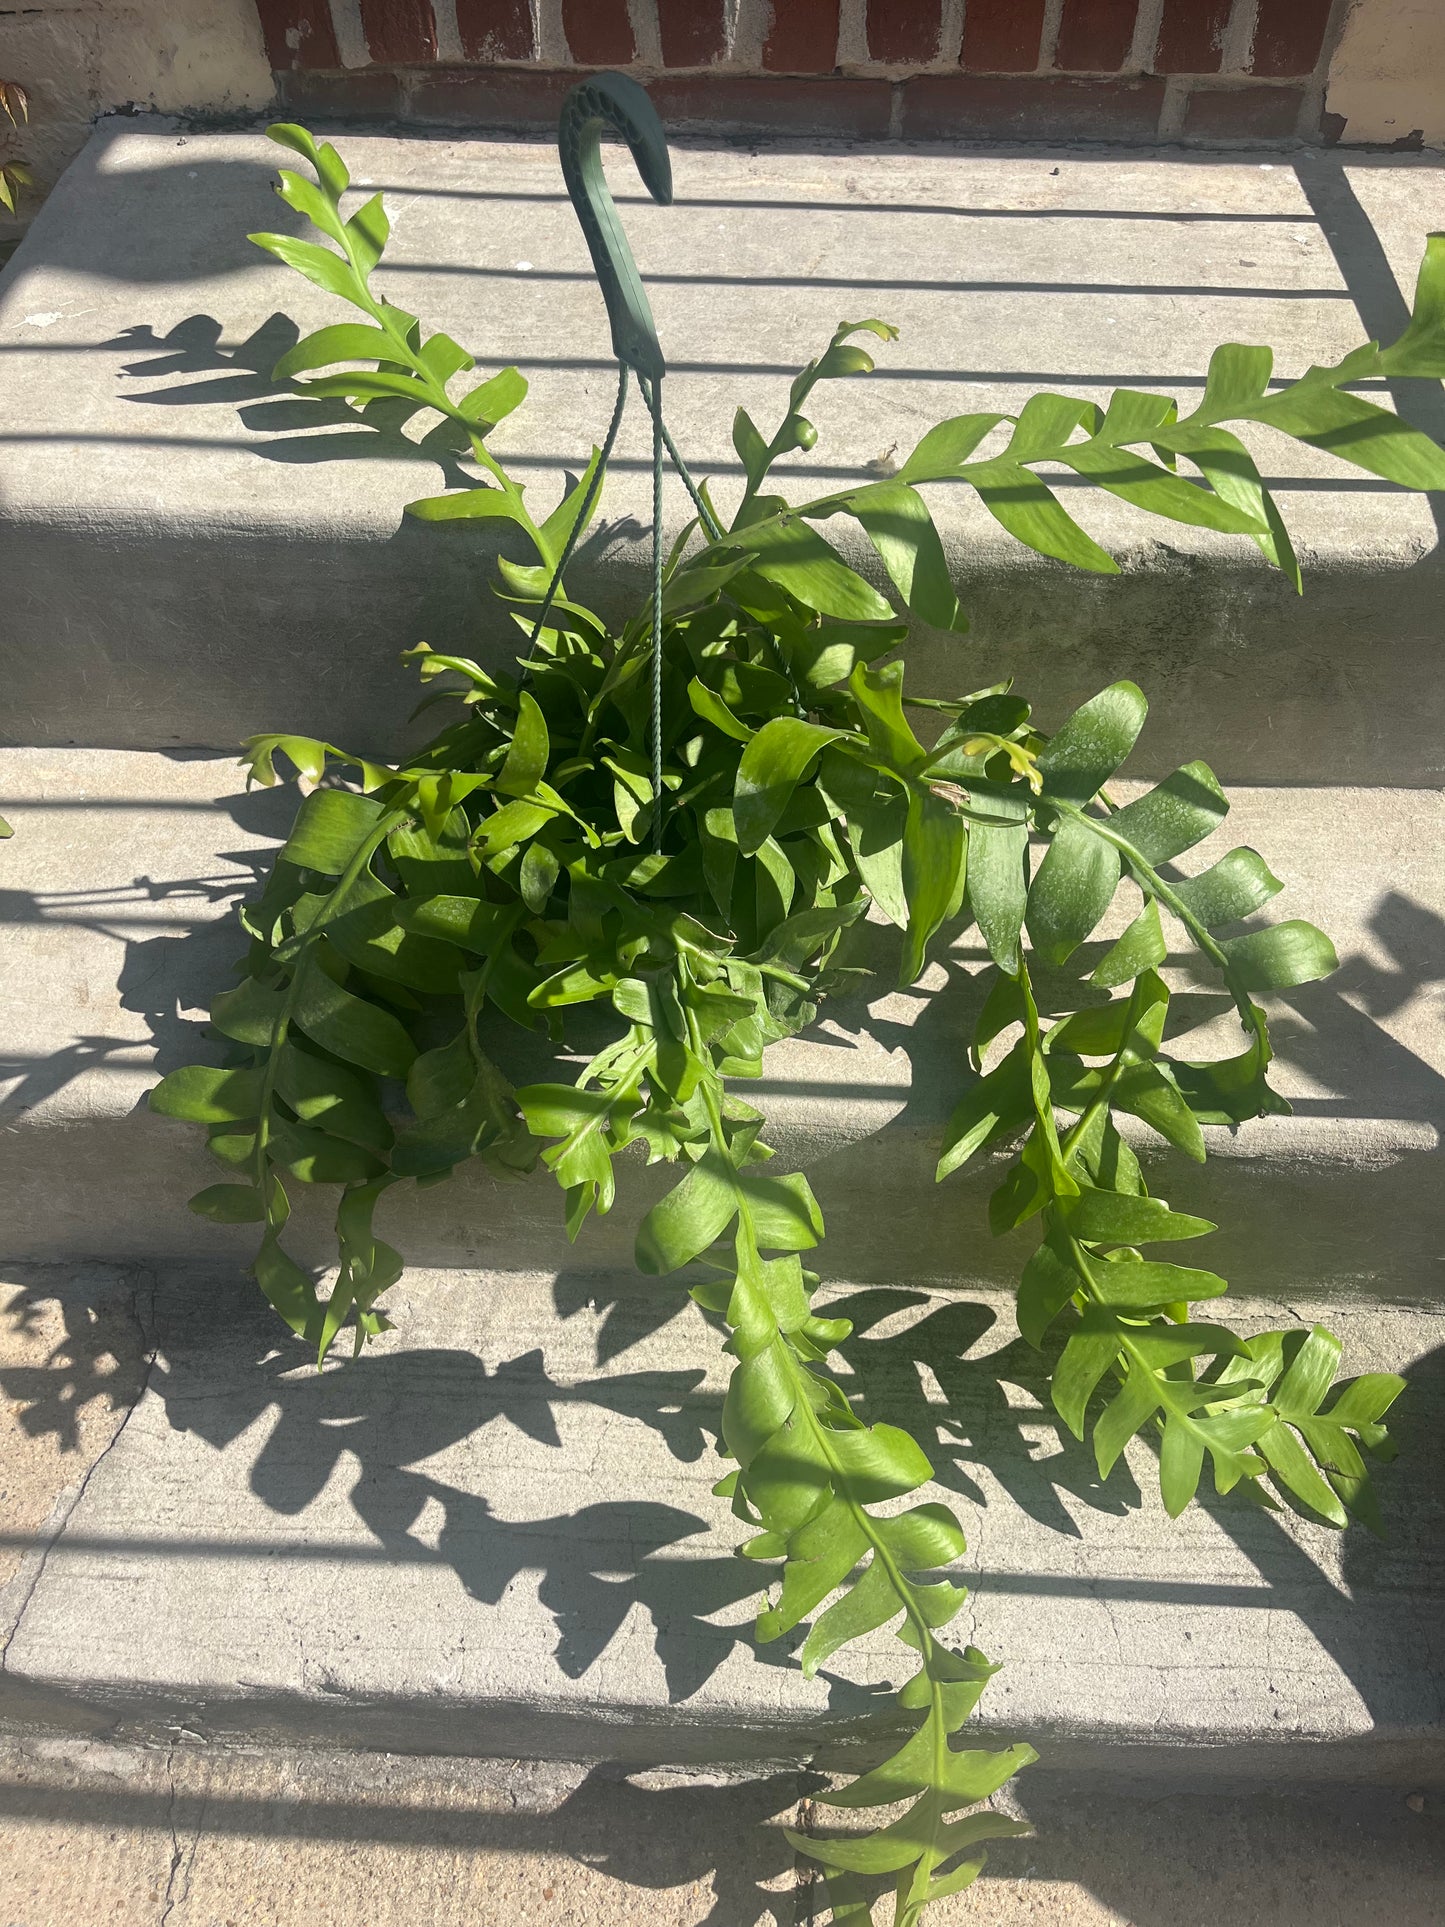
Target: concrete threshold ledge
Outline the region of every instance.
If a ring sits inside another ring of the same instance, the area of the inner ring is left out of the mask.
[[[316,1373],[247,1286],[198,1271],[143,1275],[138,1298],[150,1363],[135,1380],[125,1421],[52,1535],[38,1534],[10,1595],[12,1628],[0,1677],[0,1719],[107,1736],[314,1742],[405,1752],[692,1763],[801,1759],[842,1767],[878,1750],[907,1655],[888,1634],[873,1637],[810,1685],[782,1649],[752,1643],[759,1571],[731,1556],[739,1525],[710,1494],[723,1378],[718,1338],[677,1287],[476,1273],[414,1274],[398,1294],[398,1329],[358,1363]],[[843,1290],[832,1298],[860,1322],[844,1374],[873,1410],[916,1431],[970,1537],[961,1572],[974,1592],[959,1630],[1006,1664],[985,1703],[981,1733],[1035,1739],[1054,1768],[1417,1783],[1443,1777],[1441,1498],[1432,1463],[1444,1418],[1440,1314],[1347,1312],[1340,1323],[1358,1364],[1405,1368],[1415,1381],[1400,1408],[1401,1459],[1380,1478],[1390,1533],[1387,1543],[1212,1499],[1171,1525],[1159,1506],[1146,1450],[1106,1488],[1040,1404],[1037,1373],[996,1297]],[[50,1294],[95,1306],[136,1281],[112,1268],[8,1274],[34,1303]],[[1260,1327],[1287,1315],[1280,1305],[1251,1304],[1245,1322]]]
[[[516,637],[485,591],[495,533],[410,523],[402,505],[455,479],[400,438],[352,426],[275,388],[268,371],[297,333],[350,312],[247,244],[247,231],[295,224],[269,190],[280,153],[258,133],[179,133],[168,122],[123,120],[102,127],[50,198],[0,282],[0,387],[6,395],[0,573],[7,585],[5,734],[17,742],[216,747],[265,727],[321,733],[373,754],[394,745],[414,693],[396,655],[418,639],[505,660]],[[815,493],[887,468],[935,421],[975,408],[1014,411],[1034,387],[1104,398],[1117,385],[1197,396],[1212,347],[1224,340],[1273,343],[1283,378],[1402,328],[1425,234],[1439,223],[1440,161],[1128,152],[1105,166],[1061,151],[803,154],[688,149],[677,154],[677,206],[660,210],[629,190],[623,208],[669,359],[668,414],[686,458],[730,500],[740,471],[728,434],[740,401],[763,423],[781,418],[790,374],[824,346],[841,316],[881,315],[903,329],[873,378],[816,390],[817,451],[784,464],[787,488]],[[1062,498],[1127,567],[1121,578],[1086,577],[1012,545],[967,490],[934,490],[938,520],[974,629],[966,640],[919,634],[913,649],[920,686],[949,691],[1010,674],[1059,710],[1126,674],[1160,700],[1150,754],[1163,769],[1204,752],[1229,779],[1424,784],[1439,776],[1445,715],[1434,661],[1442,587],[1438,525],[1429,503],[1265,432],[1257,447],[1294,534],[1310,587],[1302,603],[1247,543],[1148,519],[1063,475]],[[379,288],[493,366],[518,362],[533,380],[530,400],[493,438],[545,504],[601,436],[614,394],[603,307],[548,143],[337,134],[358,182],[385,190],[396,230]],[[614,615],[643,590],[651,486],[644,410],[627,418],[598,524],[570,584]],[[1423,382],[1391,398],[1425,429],[1445,440],[1445,401]],[[691,512],[680,485],[668,487],[669,530]]]
[[[231,907],[252,885],[294,805],[294,793],[237,794],[230,760],[132,752],[36,750],[0,754],[0,805],[17,830],[5,853],[7,940],[0,948],[0,996],[10,1017],[0,1099],[2,1256],[33,1261],[111,1259],[245,1264],[252,1248],[251,1227],[215,1227],[185,1210],[186,1197],[218,1176],[198,1131],[149,1113],[143,1099],[160,1074],[209,1050],[195,1026],[240,954]],[[1445,1096],[1445,1033],[1434,991],[1441,945],[1441,799],[1418,791],[1237,790],[1230,817],[1198,864],[1240,841],[1261,849],[1288,887],[1272,908],[1315,920],[1332,933],[1343,962],[1337,977],[1275,1002],[1278,1083],[1297,1112],[1210,1135],[1211,1161],[1202,1169],[1140,1142],[1158,1191],[1221,1224],[1206,1260],[1251,1295],[1319,1292],[1426,1303],[1442,1295],[1437,1165]],[[1032,1243],[1027,1234],[996,1242],[986,1232],[986,1198],[1001,1173],[982,1165],[938,1188],[932,1179],[942,1128],[964,1082],[981,958],[972,932],[924,982],[942,995],[892,991],[885,973],[872,996],[836,1006],[811,1033],[775,1048],[752,1091],[781,1157],[808,1170],[830,1225],[822,1260],[857,1281],[1011,1285]],[[478,1169],[435,1191],[400,1185],[385,1202],[384,1232],[417,1264],[538,1271],[564,1251],[560,1194],[548,1176],[503,1185]],[[669,1174],[637,1166],[611,1218],[591,1223],[569,1260],[582,1269],[626,1270],[637,1219]],[[333,1193],[298,1191],[295,1251],[327,1263]],[[545,1047],[502,1024],[491,1041],[516,1082],[551,1074]],[[1189,1049],[1227,1055],[1234,1039],[1201,1028]],[[900,1279],[898,1226],[908,1226],[909,1277]]]
[[[375,1927],[474,1927],[477,1921],[565,1920],[569,1927],[696,1927],[707,1915],[721,1927],[772,1927],[807,1918],[813,1877],[788,1846],[781,1829],[807,1823],[816,1775],[470,1760],[293,1748],[239,1749],[185,1743],[158,1748],[28,1734],[0,1743],[0,1819],[21,1847],[0,1874],[13,1917],[50,1922],[154,1922],[157,1896],[169,1893],[170,1927],[240,1926],[236,1895],[266,1927],[309,1927],[353,1920]],[[996,1927],[1036,1927],[1041,1917],[1080,1927],[1115,1927],[1116,1922],[1244,1918],[1265,1891],[1275,1927],[1311,1927],[1331,1902],[1344,1920],[1388,1917],[1391,1927],[1437,1927],[1445,1855],[1438,1828],[1390,1787],[1191,1786],[1173,1782],[1167,1796],[1128,1782],[1101,1791],[1093,1777],[1050,1774],[1036,1766],[1001,1797],[1035,1832],[998,1845],[967,1908]]]

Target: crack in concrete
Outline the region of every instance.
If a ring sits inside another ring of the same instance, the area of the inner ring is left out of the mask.
[[[165,1927],[175,1907],[189,1898],[190,1877],[204,1828],[209,1801],[209,1775],[200,1795],[194,1827],[187,1844],[183,1848],[177,1821],[177,1811],[180,1799],[174,1768],[177,1747],[173,1745],[167,1752],[166,1769],[170,1792],[167,1817],[172,1846],[171,1859],[157,1927]]]
[[[176,1810],[179,1796],[174,1771],[175,1747],[167,1752],[166,1772],[169,1789],[167,1820],[172,1846],[170,1864],[157,1927],[165,1927],[176,1903],[176,1877],[184,1857],[176,1824]]]
[[[96,1471],[116,1445],[149,1388],[158,1353],[154,1316],[154,1284],[147,1273],[137,1272],[129,1310],[141,1338],[145,1365],[136,1391],[113,1434],[66,1495],[62,1495],[46,1521],[44,1543],[27,1561],[13,1582],[19,1595],[0,1647],[0,1676],[8,1670],[8,1655],[43,1578],[50,1558],[86,1493]]]

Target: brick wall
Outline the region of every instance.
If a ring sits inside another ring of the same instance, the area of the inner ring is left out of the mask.
[[[1350,0],[255,0],[283,109],[303,116],[360,115],[435,125],[551,126],[562,95],[580,70],[606,66],[630,71],[647,82],[670,129],[876,139],[1070,139],[1241,142],[1332,139],[1339,124],[1322,109],[1326,71]]]

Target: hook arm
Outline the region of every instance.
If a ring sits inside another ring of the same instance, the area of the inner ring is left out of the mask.
[[[650,381],[660,380],[666,369],[647,295],[605,178],[599,141],[603,128],[611,128],[625,139],[652,199],[663,206],[672,203],[671,167],[664,130],[646,91],[632,79],[618,73],[599,73],[572,87],[564,101],[559,121],[558,142],[563,176],[589,248],[608,311],[616,357]]]

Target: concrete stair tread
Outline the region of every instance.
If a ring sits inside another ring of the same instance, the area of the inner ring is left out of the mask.
[[[878,1681],[903,1678],[907,1653],[877,1634],[810,1685],[780,1648],[754,1648],[749,1632],[760,1576],[729,1556],[741,1528],[707,1490],[723,1468],[713,1450],[723,1376],[717,1337],[678,1287],[609,1279],[579,1267],[559,1276],[414,1273],[397,1292],[398,1328],[358,1364],[315,1373],[247,1283],[207,1272],[141,1278],[142,1314],[155,1355],[141,1396],[47,1547],[16,1580],[19,1613],[0,1679],[0,1714],[103,1732],[323,1740],[409,1751],[636,1760],[819,1757],[840,1763],[869,1738],[860,1718],[888,1709]],[[849,1357],[870,1411],[909,1425],[931,1452],[971,1542],[961,1570],[975,1594],[959,1627],[1007,1665],[986,1701],[985,1730],[1047,1743],[1052,1766],[1158,1763],[1176,1770],[1283,1771],[1296,1778],[1416,1779],[1441,1763],[1441,1500],[1430,1465],[1444,1419],[1440,1314],[1348,1310],[1338,1319],[1354,1368],[1403,1367],[1417,1379],[1400,1408],[1401,1460],[1381,1473],[1388,1543],[1213,1499],[1171,1525],[1159,1504],[1147,1450],[1101,1492],[1090,1462],[1037,1403],[1038,1377],[1001,1301],[977,1293],[831,1292],[860,1323]],[[98,1303],[134,1279],[91,1266],[64,1287]],[[1250,1304],[1241,1322],[1256,1329],[1317,1307]]]
[[[236,962],[238,933],[229,912],[286,826],[294,792],[240,792],[230,759],[90,750],[0,751],[0,790],[16,832],[6,850],[8,939],[0,955],[0,992],[12,1017],[4,1112],[10,1136],[0,1180],[11,1256],[27,1258],[244,1258],[250,1227],[213,1227],[185,1211],[185,1198],[217,1175],[197,1132],[148,1113],[144,1096],[162,1071],[207,1052],[194,1023]],[[1292,992],[1274,1016],[1280,1083],[1298,1114],[1208,1134],[1214,1156],[1203,1170],[1144,1146],[1160,1190],[1223,1224],[1209,1260],[1254,1294],[1331,1288],[1427,1298],[1438,1290],[1429,1185],[1439,1126],[1445,1042],[1433,989],[1439,951],[1439,873],[1431,855],[1442,800],[1425,793],[1243,790],[1199,865],[1236,841],[1260,847],[1288,884],[1274,910],[1321,921],[1344,960],[1336,981]],[[966,1071],[962,1053],[976,1005],[977,934],[966,933],[949,963],[955,981],[938,997],[888,990],[840,1007],[807,1036],[776,1047],[752,1094],[770,1118],[769,1140],[813,1176],[835,1242],[861,1280],[895,1280],[897,1214],[911,1225],[914,1276],[1009,1283],[1030,1241],[983,1236],[983,1199],[997,1177],[986,1165],[937,1191],[932,1179],[939,1135]],[[402,1186],[384,1203],[388,1233],[415,1262],[532,1268],[550,1264],[562,1217],[551,1178],[504,1186],[478,1171],[424,1196]],[[604,1268],[627,1268],[635,1217],[666,1174],[637,1168],[614,1217],[587,1230],[585,1258]],[[506,1024],[494,1040],[513,1077],[547,1076],[545,1053]],[[327,1262],[325,1192],[296,1226],[299,1250]],[[944,984],[942,963],[924,985]]]
[[[781,1833],[809,1816],[802,1799],[819,1785],[810,1773],[661,1769],[400,1756],[307,1748],[125,1747],[87,1739],[27,1736],[0,1743],[0,1775],[19,1852],[0,1864],[0,1893],[14,1918],[151,1923],[169,1876],[176,1899],[168,1926],[335,1927],[360,1919],[375,1927],[422,1919],[431,1927],[474,1927],[477,1919],[542,1917],[576,1927],[697,1927],[707,1916],[730,1927],[791,1927],[812,1905],[811,1880]],[[1388,1918],[1392,1927],[1438,1927],[1445,1852],[1432,1798],[1394,1788],[1316,1787],[1303,1794],[1252,1783],[1171,1787],[1163,1797],[1127,1783],[1110,1788],[1033,1768],[1002,1796],[1034,1832],[996,1845],[977,1889],[939,1907],[943,1927],[1037,1927],[1041,1918],[1075,1927],[1116,1927],[1120,1919],[1189,1927],[1204,1919],[1255,1919],[1264,1893],[1273,1927],[1312,1927],[1334,1907],[1343,1920]]]
[[[143,1099],[159,1074],[209,1049],[192,1022],[227,981],[239,950],[231,908],[285,828],[295,793],[239,792],[233,762],[150,751],[0,751],[0,794],[17,833],[5,849],[9,933],[0,955],[0,993],[11,1020],[3,1112],[9,1138],[0,1183],[13,1258],[245,1259],[250,1228],[212,1226],[184,1210],[186,1196],[218,1175],[197,1132],[149,1113]],[[1334,935],[1343,965],[1336,979],[1280,999],[1274,1023],[1280,1085],[1297,1113],[1209,1135],[1212,1158],[1202,1170],[1141,1143],[1164,1195],[1221,1223],[1209,1260],[1254,1294],[1336,1289],[1421,1299],[1439,1291],[1430,1171],[1438,1141],[1445,1042],[1437,996],[1442,881],[1435,857],[1442,800],[1422,791],[1237,790],[1228,823],[1189,860],[1201,865],[1239,840],[1260,848],[1288,885],[1275,910],[1315,918]],[[954,982],[937,998],[889,990],[837,1008],[811,1034],[774,1048],[754,1095],[780,1154],[810,1170],[837,1246],[859,1279],[897,1279],[896,1219],[909,1222],[915,1276],[1006,1283],[1017,1276],[1028,1238],[994,1242],[984,1234],[983,1199],[998,1175],[985,1165],[939,1191],[931,1178],[941,1130],[962,1082],[980,957],[971,931],[949,959]],[[387,1232],[416,1262],[538,1269],[553,1261],[561,1207],[550,1178],[500,1186],[480,1171],[424,1195],[402,1186],[385,1203]],[[589,1226],[581,1255],[606,1269],[626,1268],[637,1212],[666,1174],[637,1168],[612,1219]],[[546,1075],[546,1055],[505,1025],[494,1041],[513,1076]],[[323,1261],[331,1243],[324,1211],[302,1202],[297,1248]],[[943,964],[933,964],[924,987],[945,983]]]
[[[246,231],[290,221],[268,189],[279,154],[258,132],[195,133],[144,120],[102,128],[49,200],[0,284],[0,343],[11,379],[0,556],[15,587],[9,728],[19,740],[217,745],[275,718],[377,747],[393,738],[410,700],[395,652],[418,638],[508,653],[514,639],[482,595],[490,538],[401,522],[403,503],[446,484],[440,468],[364,431],[304,426],[266,373],[297,328],[337,319],[342,308],[248,246]],[[1438,221],[1439,163],[1432,157],[1268,161],[1164,152],[1112,157],[1063,152],[805,155],[685,150],[677,155],[678,206],[663,211],[625,192],[625,212],[671,364],[669,415],[687,457],[727,493],[738,466],[727,436],[740,399],[764,420],[784,402],[788,375],[823,345],[842,314],[880,313],[903,327],[901,343],[880,352],[881,379],[819,390],[820,450],[787,471],[827,487],[907,450],[929,423],[969,408],[1015,408],[1030,386],[1066,386],[1097,397],[1116,384],[1195,393],[1218,340],[1272,341],[1284,376],[1400,326],[1426,232]],[[1139,572],[1102,580],[1064,571],[1009,543],[968,491],[936,491],[940,526],[976,624],[966,657],[974,680],[1014,667],[1066,700],[1121,672],[1172,683],[1178,708],[1155,738],[1161,761],[1183,760],[1188,716],[1213,718],[1225,773],[1275,780],[1371,780],[1388,729],[1393,781],[1438,774],[1442,719],[1428,688],[1402,713],[1392,693],[1434,628],[1440,593],[1437,526],[1428,503],[1268,433],[1259,442],[1315,588],[1303,607],[1249,544],[1147,519],[1091,490],[1082,519]],[[548,143],[352,135],[343,142],[358,180],[386,188],[397,226],[385,292],[452,333],[488,366],[517,360],[535,376],[529,404],[497,431],[496,445],[545,499],[601,433],[613,392],[602,309]],[[650,497],[641,409],[626,423],[602,518],[573,582],[614,609],[640,582]],[[956,681],[960,644],[919,638],[918,676]],[[1404,397],[1421,426],[1445,435],[1445,409],[1431,392]],[[678,527],[689,507],[675,486],[667,516]],[[1358,726],[1327,727],[1342,703]]]

